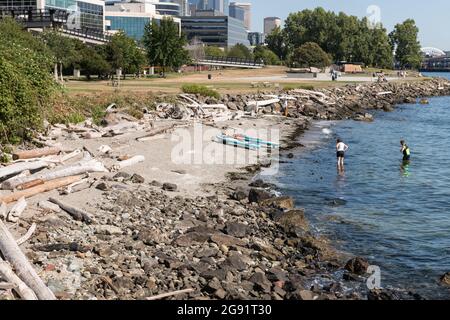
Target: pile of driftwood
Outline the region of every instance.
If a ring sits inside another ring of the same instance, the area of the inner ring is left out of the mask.
[[[14,239],[8,228],[7,223],[17,224],[27,207],[27,199],[34,196],[58,189],[61,196],[93,187],[94,181],[88,176],[92,173],[104,173],[112,171],[117,171],[144,161],[144,156],[124,157],[108,168],[100,161],[94,158],[92,154],[85,150],[75,150],[64,153],[59,147],[46,147],[42,148],[17,152],[12,155],[13,161],[9,164],[0,167],[0,186],[2,190],[0,198],[0,290],[8,290],[15,293],[20,298],[30,300],[43,299],[50,300],[55,298],[52,292],[47,288],[21,250],[19,246],[27,241],[33,234],[37,226],[33,224],[27,233],[18,240]],[[61,210],[67,213],[76,220],[89,224],[94,222],[94,215],[83,210],[70,205],[61,200],[53,198],[39,202],[39,207]],[[102,146],[103,153],[111,150],[106,146]]]
[[[204,120],[211,121],[215,123],[236,119],[242,116],[244,112],[238,111],[233,112],[224,104],[208,104],[199,102],[194,96],[186,94],[180,94],[176,104],[166,103],[162,103],[157,105],[156,109],[158,117],[162,119],[187,120]]]

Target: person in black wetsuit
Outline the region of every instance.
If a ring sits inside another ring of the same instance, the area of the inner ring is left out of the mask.
[[[403,155],[403,161],[410,161],[411,155],[410,149],[409,147],[404,140],[402,140],[400,141],[401,147],[401,152]]]

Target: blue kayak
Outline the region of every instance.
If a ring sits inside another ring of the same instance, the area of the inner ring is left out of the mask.
[[[242,137],[245,141],[259,145],[272,148],[279,148],[279,144],[268,141],[263,140],[258,138],[254,138],[246,135]]]
[[[244,141],[236,139],[233,138],[225,135],[220,135],[220,134],[216,136],[216,141],[223,144],[247,149],[252,150],[256,150],[260,149],[260,145],[252,143],[248,141]]]

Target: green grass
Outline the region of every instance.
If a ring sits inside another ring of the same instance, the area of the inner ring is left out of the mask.
[[[220,99],[220,95],[216,90],[212,89],[211,89],[205,86],[192,84],[193,85],[184,85],[180,88],[184,93],[191,94],[198,94],[205,97],[210,97],[218,99]]]

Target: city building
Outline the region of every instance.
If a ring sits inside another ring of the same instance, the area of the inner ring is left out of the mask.
[[[195,38],[207,45],[225,48],[231,47],[237,44],[243,44],[250,47],[250,43],[248,39],[248,34],[242,21],[211,10],[207,14],[199,15],[202,12],[197,11],[197,15],[181,17],[181,27],[189,42]]]
[[[265,43],[265,37],[264,33],[256,32],[249,32],[248,34],[248,38],[251,46],[255,46],[262,45]]]
[[[230,16],[239,20],[244,21],[245,19],[245,9],[241,7],[236,5],[236,2],[232,2],[229,6],[229,14]]]
[[[266,36],[272,33],[272,31],[278,27],[281,27],[281,19],[277,17],[266,17],[264,20],[264,33]]]
[[[204,2],[206,3],[206,9],[213,10],[217,11],[224,14],[224,15],[228,15],[228,10],[229,6],[228,4],[228,0],[208,0]]]
[[[143,0],[139,2],[135,2],[107,1],[106,4],[105,20],[106,30],[113,33],[121,30],[126,34],[136,40],[141,40],[144,34],[144,30],[146,25],[154,20],[159,21],[168,15],[162,15],[158,13],[157,8],[154,1]],[[180,25],[180,32],[181,30],[181,19],[170,15],[174,21]]]
[[[150,1],[155,4],[156,12],[161,15],[177,16],[181,16],[181,5],[178,3],[174,1],[173,2],[166,0],[168,1],[162,1],[164,0],[159,1],[155,0],[157,1]]]
[[[244,22],[244,27],[245,25],[246,30],[251,30],[252,19],[251,12],[251,3],[250,3],[231,2],[229,6],[230,17],[231,16]]]
[[[74,13],[63,27],[69,29],[79,30],[84,32],[103,33],[104,29],[104,15],[105,5],[104,1],[98,0],[0,0],[0,9],[5,10],[3,9],[28,10],[47,10],[54,9],[70,13]]]
[[[180,7],[180,15],[183,16],[188,16],[190,15],[190,11],[189,2],[188,0],[172,0],[172,2],[178,3]]]

